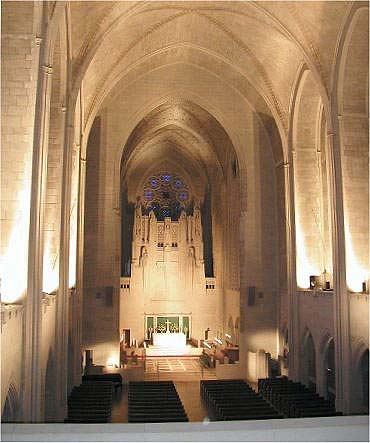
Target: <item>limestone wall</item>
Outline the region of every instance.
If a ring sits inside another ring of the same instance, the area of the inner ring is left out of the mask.
[[[116,236],[116,229],[119,234],[119,218],[112,205],[112,189],[105,171],[113,164],[106,150],[106,135],[104,129],[104,119],[98,119],[94,125],[88,142],[86,168],[85,223],[84,242],[85,246],[84,255],[84,289],[83,312],[83,337],[84,349],[95,349],[94,364],[105,364],[108,358],[112,355],[116,356],[118,351],[119,337],[118,323],[119,319],[119,279],[120,275],[119,258],[119,240]],[[109,295],[112,287],[112,296],[108,301]]]
[[[280,287],[278,275],[278,233],[277,214],[276,179],[268,137],[259,123],[257,117],[252,115],[248,120],[253,134],[253,141],[246,151],[247,209],[242,214],[242,220],[241,232],[242,246],[241,253],[245,257],[241,262],[241,330],[242,336],[240,341],[245,351],[255,352],[262,348],[276,357],[277,353],[277,338],[278,308],[280,300]],[[254,299],[249,299],[250,290],[254,292]],[[244,354],[244,362],[245,364],[248,358]]]
[[[341,75],[339,83],[339,121],[341,144],[343,187],[343,198],[346,250],[347,284],[351,292],[361,292],[364,281],[369,289],[369,197],[369,114],[368,97],[369,53],[368,40],[361,37],[368,27],[368,10],[364,8],[358,10],[353,19],[346,39],[341,67]]]
[[[33,1],[20,3],[8,1],[2,3],[2,122],[1,187],[1,220],[2,230],[1,253],[3,269],[2,284],[2,302],[13,302],[24,297],[27,281],[27,264],[30,197],[33,137],[33,127],[35,111],[35,96],[37,76],[38,56],[38,48],[36,44],[36,37],[33,27],[35,10]]]

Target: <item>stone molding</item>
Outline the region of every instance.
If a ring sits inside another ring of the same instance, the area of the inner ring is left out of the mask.
[[[43,312],[45,315],[48,306],[49,306],[55,303],[55,300],[57,296],[56,293],[52,293],[50,294],[46,293],[42,293],[42,297],[41,301],[43,308]]]
[[[43,65],[42,68],[43,72],[48,75],[52,75],[53,74],[53,70],[52,66],[48,65]]]
[[[332,290],[327,291],[319,289],[315,290],[306,289],[302,289],[297,291],[299,295],[317,297],[333,297],[334,295],[334,291]]]
[[[3,326],[14,318],[17,318],[19,314],[22,314],[24,308],[23,304],[9,304],[1,302],[1,326]]]

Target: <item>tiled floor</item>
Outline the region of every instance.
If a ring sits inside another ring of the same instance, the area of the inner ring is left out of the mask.
[[[174,358],[148,359],[147,357],[146,364],[146,372],[149,373],[153,372],[157,373],[157,367],[160,372],[183,372],[187,371],[196,372],[200,372],[200,368],[198,359],[184,359]]]
[[[147,358],[146,361],[145,380],[162,380],[185,381],[189,382],[194,381],[198,381],[202,379],[215,379],[216,377],[214,369],[205,369],[200,366],[199,359],[198,357],[186,357],[182,358],[174,357],[162,357],[156,358]]]

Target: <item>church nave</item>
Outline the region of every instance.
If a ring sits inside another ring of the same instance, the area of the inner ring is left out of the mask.
[[[174,381],[174,384],[181,400],[190,422],[201,422],[204,420],[208,420],[208,413],[200,396],[199,381]],[[128,387],[125,386],[122,393],[118,392],[113,402],[112,415],[112,423],[128,423]]]

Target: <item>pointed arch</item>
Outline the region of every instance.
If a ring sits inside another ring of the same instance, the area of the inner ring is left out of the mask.
[[[4,424],[8,422],[13,423],[18,421],[20,417],[20,412],[19,395],[14,383],[10,382],[2,412],[1,420]]]

